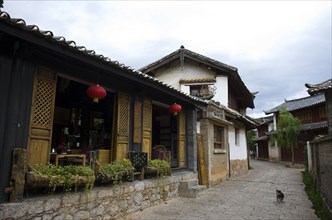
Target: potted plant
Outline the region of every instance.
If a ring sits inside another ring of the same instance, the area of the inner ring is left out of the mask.
[[[167,160],[153,159],[155,160],[151,160],[148,162],[148,166],[145,169],[145,173],[149,174],[156,173],[158,177],[162,177],[168,175],[170,175],[171,171],[170,165],[168,161]]]
[[[121,160],[117,160],[110,163],[105,164],[101,165],[97,163],[98,166],[97,177],[98,182],[106,183],[107,182],[111,182],[115,184],[117,184],[123,181],[132,181],[133,179],[134,168],[131,163],[128,159],[125,159]]]
[[[95,182],[95,178],[93,170],[89,167],[73,165],[61,166],[57,167],[53,164],[49,164],[45,166],[29,166],[29,171],[26,176],[26,182],[28,187],[33,188],[45,187],[49,187],[50,191],[54,192],[57,188],[61,187],[67,192],[73,189],[77,190],[79,186],[83,186],[87,190],[92,188]]]

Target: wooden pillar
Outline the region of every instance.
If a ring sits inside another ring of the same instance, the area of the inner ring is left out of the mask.
[[[186,124],[185,115],[184,111],[181,111],[178,115],[178,145],[177,143],[178,149],[178,163],[179,167],[185,167],[187,164],[186,159],[187,161],[186,140]]]
[[[199,183],[200,185],[204,185],[208,186],[208,181],[206,164],[205,157],[203,139],[203,135],[201,134],[197,134],[197,141],[198,161],[198,165]]]

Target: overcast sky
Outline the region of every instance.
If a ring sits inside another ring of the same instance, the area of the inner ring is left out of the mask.
[[[259,91],[255,99],[255,110],[248,109],[247,114],[253,117],[265,116],[263,110],[269,110],[287,100],[308,96],[304,83],[316,84],[332,78],[331,38],[331,16],[332,4],[331,0],[321,1],[176,1],[129,1],[95,0],[77,1],[41,0],[37,1],[25,0],[4,0],[2,11],[8,12],[12,18],[21,18],[26,21],[27,25],[35,24],[42,30],[51,30],[55,36],[62,36],[69,40],[74,40],[78,46],[84,46],[88,49],[94,50],[98,53],[137,69],[149,64],[178,49],[183,45],[190,50],[238,68],[238,72],[249,90],[253,92]]]

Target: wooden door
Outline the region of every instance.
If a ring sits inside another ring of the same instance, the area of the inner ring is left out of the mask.
[[[181,167],[185,167],[187,165],[186,162],[186,140],[186,127],[185,112],[183,111],[178,114],[178,144],[177,142],[178,150],[178,165],[181,169]]]
[[[129,135],[130,127],[129,129],[130,115],[130,98],[128,94],[119,91],[118,96],[117,102],[116,117],[115,135],[114,154],[114,159],[119,160],[121,160],[125,158],[128,158],[129,140]]]
[[[151,153],[152,145],[151,147],[152,137],[152,103],[151,99],[147,98],[144,99],[143,108],[143,135],[142,152],[144,152],[148,153],[148,160],[152,159],[151,158]]]
[[[34,165],[36,164],[45,165],[49,162],[50,156],[50,151],[52,139],[52,133],[54,110],[55,99],[56,91],[56,73],[48,69],[39,67],[35,76],[33,91],[33,96],[30,122],[29,137],[28,148],[27,161],[29,165]]]

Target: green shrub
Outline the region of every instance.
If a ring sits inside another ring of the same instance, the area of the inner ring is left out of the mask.
[[[91,189],[94,184],[95,178],[93,170],[89,167],[73,165],[61,166],[57,167],[53,164],[49,164],[45,166],[36,166],[32,168],[33,172],[38,176],[44,178],[46,177],[49,181],[49,189],[54,192],[56,188],[61,186],[66,192],[71,191],[73,186],[76,192],[80,184],[84,184],[86,190]]]
[[[157,172],[157,174],[159,177],[163,177],[164,176],[169,175],[170,171],[170,166],[168,161],[164,160],[154,159],[155,160],[151,160],[148,162],[148,166],[151,167],[156,168]]]
[[[315,213],[320,219],[324,220],[328,220],[328,216],[327,212],[324,207],[323,200],[321,196],[321,193],[318,187],[316,187],[314,179],[310,173],[306,170],[307,171],[302,172],[303,180],[304,185],[305,183],[305,190],[307,194],[313,205],[314,211],[315,209]]]
[[[115,184],[121,183],[123,181],[121,180],[131,181],[132,179],[132,175],[134,171],[134,168],[131,163],[128,159],[127,159],[120,160],[113,161],[112,163],[103,164],[100,168],[101,168],[99,173],[98,174],[98,178],[103,182],[107,182],[111,181]]]

